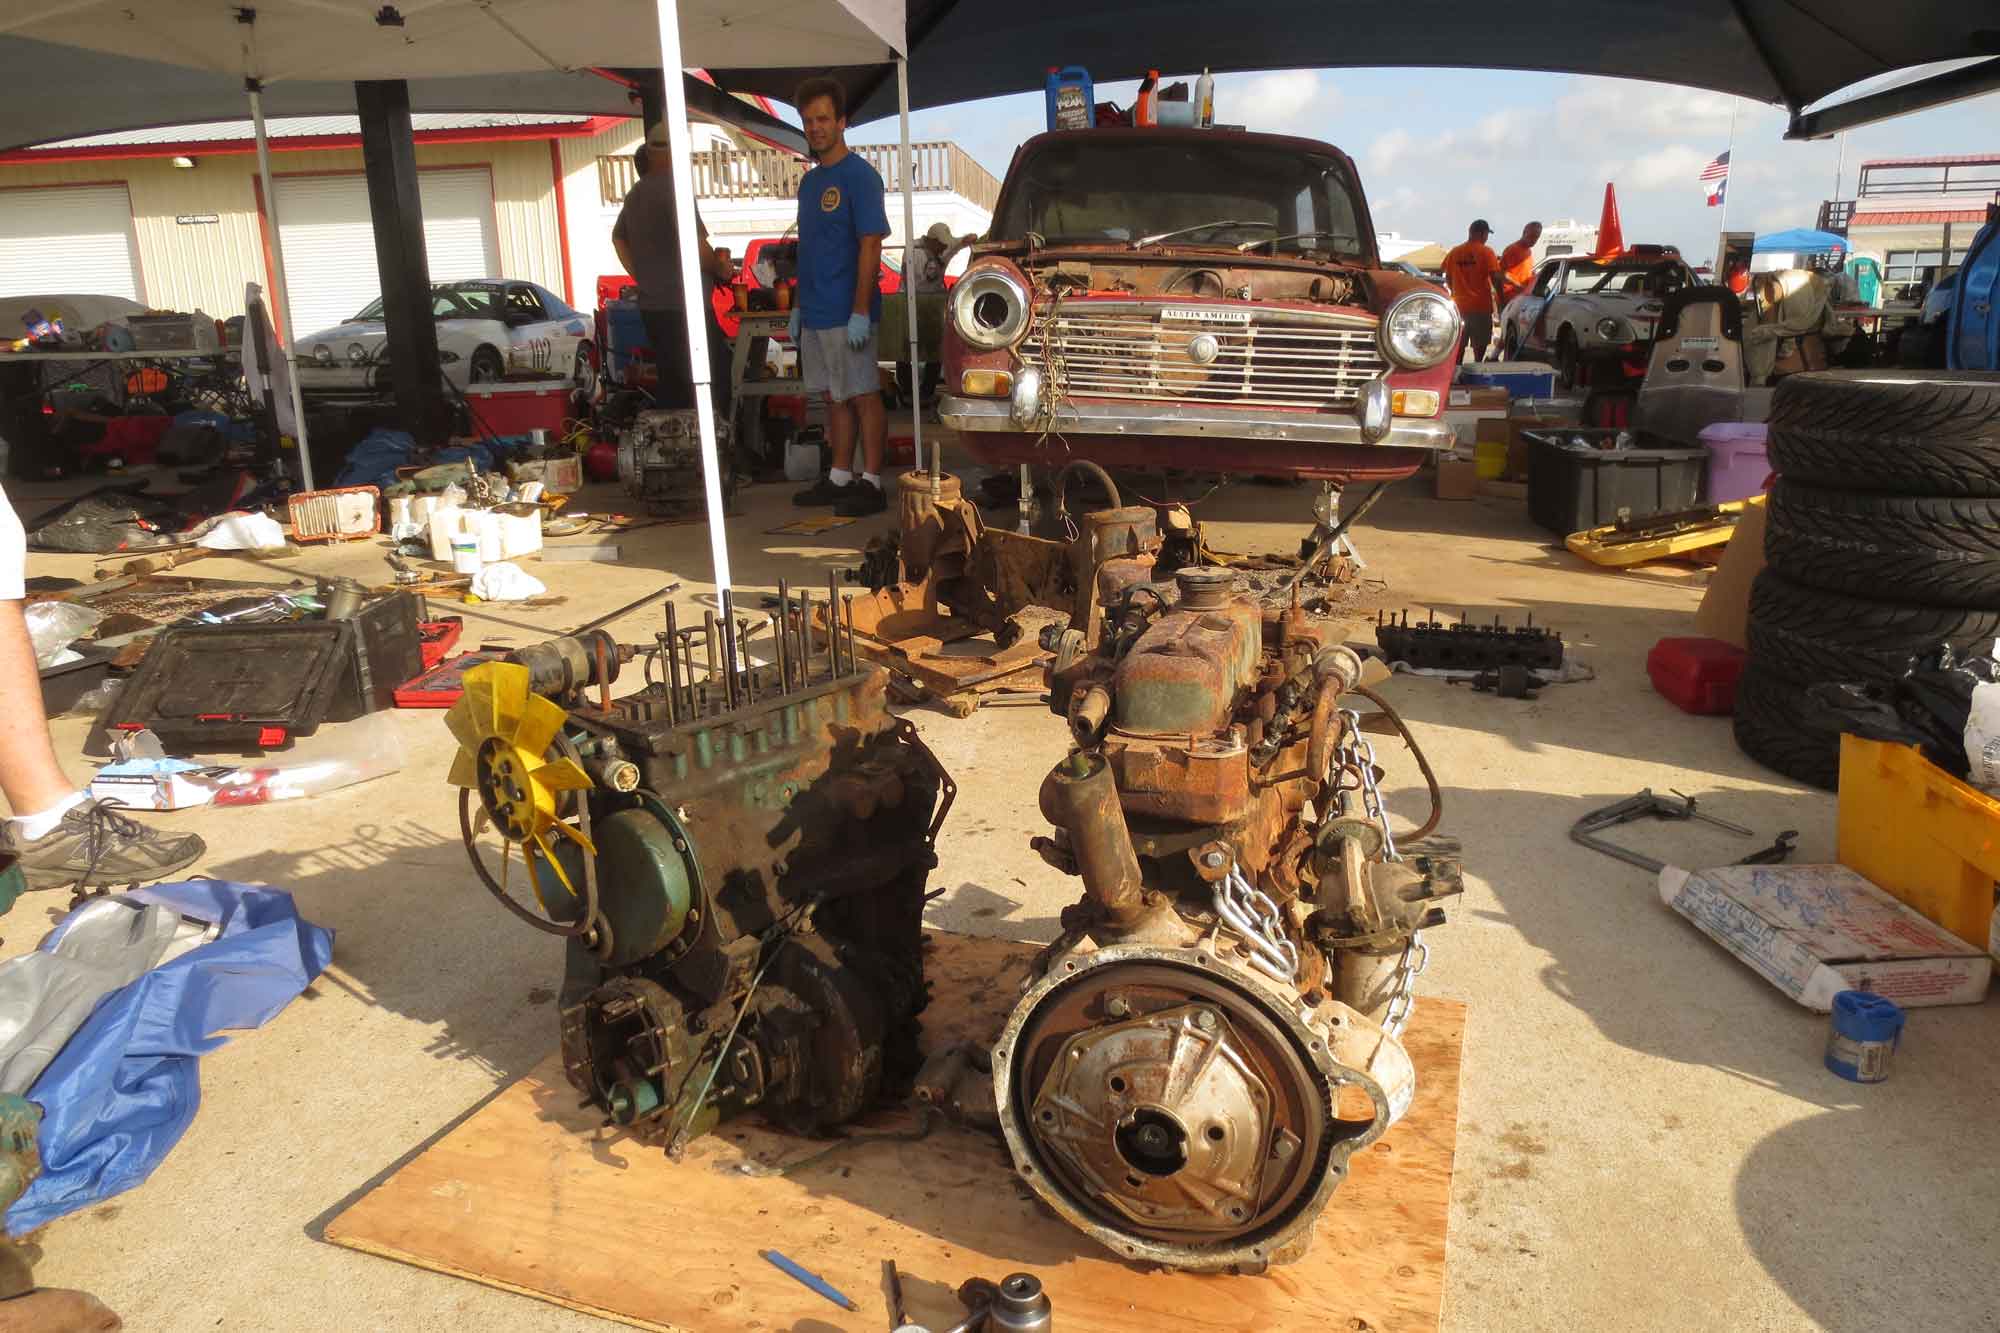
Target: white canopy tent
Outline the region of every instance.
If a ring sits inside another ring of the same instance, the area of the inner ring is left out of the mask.
[[[901,61],[906,48],[904,0],[774,0],[747,14],[739,0],[571,0],[556,6],[541,0],[407,0],[402,5],[324,0],[259,0],[254,8],[218,0],[152,0],[136,7],[119,0],[0,0],[0,36],[32,39],[90,51],[242,76],[248,89],[267,207],[274,207],[260,93],[279,81],[434,79],[550,70],[570,73],[631,63],[640,24],[658,27],[662,70],[718,66],[823,67]],[[698,269],[686,97],[681,78],[663,79],[679,215],[691,361],[703,444],[713,577],[719,590],[729,587],[730,574],[720,484],[701,274]],[[914,239],[909,192],[905,191],[906,272],[912,272]],[[289,323],[281,257],[274,246],[272,281]],[[908,111],[904,109],[902,171],[909,180]],[[912,361],[916,358],[915,320],[910,321]]]

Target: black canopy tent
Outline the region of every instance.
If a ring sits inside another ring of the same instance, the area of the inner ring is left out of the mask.
[[[1405,0],[1393,5],[1335,0],[1266,0],[1250,9],[1189,0],[1003,0],[908,0],[910,105],[919,108],[1032,90],[1050,65],[1082,65],[1099,81],[1140,78],[1148,68],[1239,72],[1275,69],[1402,66],[1489,68],[1628,77],[1729,93],[1791,110],[1790,138],[1815,137],[2000,88],[2000,4],[1990,0],[1929,0],[1900,6],[1860,0],[1556,0],[1469,20],[1461,0]],[[881,118],[896,111],[893,65],[834,68],[851,92],[856,122]],[[724,88],[784,98],[809,70],[721,69],[712,71]],[[1830,97],[1865,81],[1947,61],[1971,62],[1917,81],[1820,107]]]
[[[194,123],[242,120],[246,114],[243,77],[9,35],[0,37],[0,67],[8,70],[8,96],[0,101],[0,151],[91,135]],[[414,112],[521,112],[588,115],[637,115],[641,108],[636,84],[644,71],[541,71],[409,80],[409,103]],[[689,110],[803,152],[803,138],[795,127],[692,76],[683,80]],[[261,88],[266,117],[352,114],[357,103],[353,82],[335,80],[267,80]]]

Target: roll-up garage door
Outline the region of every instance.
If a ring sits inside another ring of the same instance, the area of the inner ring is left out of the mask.
[[[347,321],[381,294],[364,176],[352,175],[280,178],[275,182],[286,271],[291,293],[293,329],[300,338]],[[500,277],[490,172],[484,167],[464,170],[425,170],[418,173],[429,270],[433,283]]]
[[[143,301],[128,192],[124,184],[0,190],[0,296],[55,294],[108,295]],[[19,336],[18,330],[1,336]]]

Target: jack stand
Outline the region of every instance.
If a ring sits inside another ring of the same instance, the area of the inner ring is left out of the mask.
[[[1300,543],[1300,559],[1316,563],[1314,552],[1322,552],[1318,559],[1329,559],[1337,555],[1346,557],[1357,570],[1366,570],[1367,564],[1354,545],[1348,530],[1354,520],[1350,518],[1345,526],[1340,522],[1339,509],[1343,491],[1339,485],[1331,481],[1321,481],[1321,489],[1312,506],[1315,523],[1310,535]]]
[[[1031,465],[1023,462],[1019,467],[1019,516],[1016,530],[1019,535],[1030,535],[1037,510]]]

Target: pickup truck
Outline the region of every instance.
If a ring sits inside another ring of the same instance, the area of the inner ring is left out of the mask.
[[[1114,466],[1157,467],[1345,482],[1404,478],[1453,437],[1441,414],[1463,328],[1454,306],[1433,284],[1383,264],[1354,162],[1331,145],[1299,138],[1216,129],[1105,128],[1040,134],[1019,148],[1000,192],[991,229],[951,293],[944,337],[941,418],[984,463],[1062,463],[1079,457]]]

